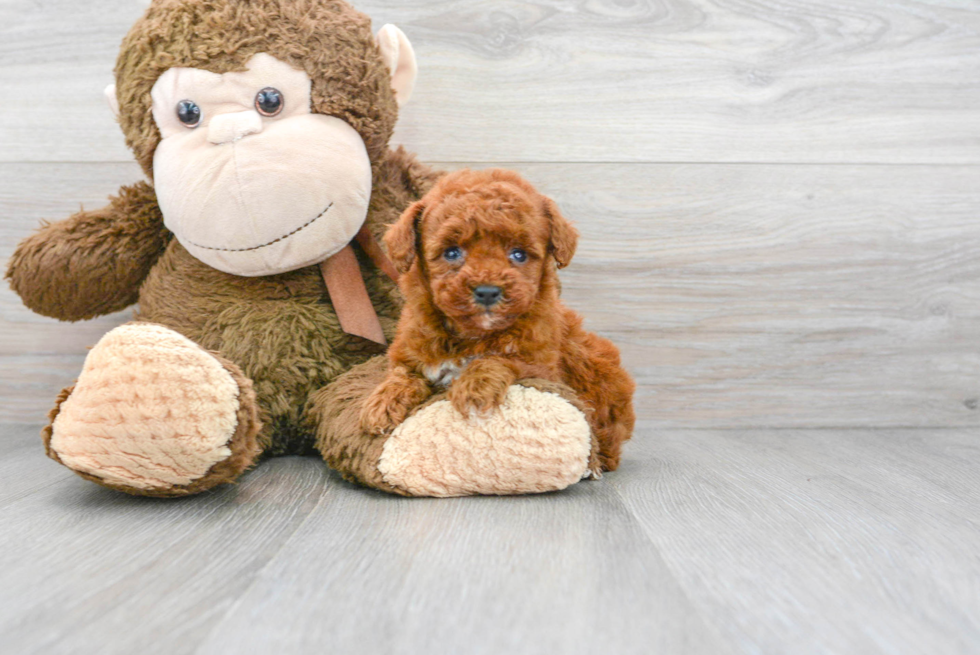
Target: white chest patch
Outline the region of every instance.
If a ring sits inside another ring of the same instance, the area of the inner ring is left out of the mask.
[[[458,360],[447,360],[437,365],[426,367],[423,371],[426,377],[432,385],[446,387],[461,374],[466,367],[474,358],[472,356]]]

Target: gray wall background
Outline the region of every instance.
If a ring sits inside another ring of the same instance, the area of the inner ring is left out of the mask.
[[[564,276],[567,302],[587,315],[589,327],[616,340],[639,383],[638,413],[658,427],[761,427],[980,426],[980,12],[975,2],[950,0],[548,0],[413,0],[397,2],[357,2],[379,27],[389,21],[402,27],[416,47],[421,69],[415,98],[404,110],[395,139],[431,164],[446,167],[502,165],[516,168],[555,199],[585,235],[578,256]],[[141,176],[102,97],[122,38],[146,1],[3,0],[0,11],[0,261],[39,223],[103,204],[107,195]],[[71,326],[32,315],[4,285],[0,303],[0,421],[38,422],[57,390],[75,377],[89,345],[129,313]]]

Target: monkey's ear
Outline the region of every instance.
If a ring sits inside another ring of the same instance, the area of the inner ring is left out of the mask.
[[[577,248],[578,232],[572,224],[562,215],[554,201],[547,197],[543,197],[543,209],[550,222],[551,228],[550,244],[552,253],[557,263],[558,268],[563,268],[569,264]]]
[[[115,117],[118,118],[119,114],[119,109],[118,100],[116,94],[116,86],[113,82],[105,88],[104,93],[106,99]]]
[[[418,201],[408,207],[398,220],[389,227],[384,237],[384,242],[387,247],[389,256],[398,272],[405,275],[411,268],[416,256],[419,223],[425,208],[423,201]]]
[[[407,103],[413,92],[418,69],[413,47],[404,33],[397,26],[390,24],[386,24],[379,31],[375,37],[380,48],[386,65],[391,73],[391,83],[398,105],[402,106]]]

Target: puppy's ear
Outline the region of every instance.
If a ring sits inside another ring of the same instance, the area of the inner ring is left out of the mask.
[[[416,257],[418,230],[418,225],[425,207],[424,203],[420,200],[410,205],[396,222],[389,227],[384,237],[384,241],[388,250],[388,254],[398,272],[404,274],[409,271]]]
[[[557,263],[558,268],[563,268],[569,264],[576,250],[578,237],[578,232],[571,223],[564,218],[554,201],[547,197],[543,197],[543,210],[550,223],[551,229],[550,243],[551,251]]]

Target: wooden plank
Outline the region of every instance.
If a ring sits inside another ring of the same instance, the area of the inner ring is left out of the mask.
[[[0,20],[4,36],[0,50],[4,64],[0,69],[0,83],[18,99],[0,108],[0,118],[5,124],[0,130],[0,158],[5,161],[130,161],[131,156],[103,95],[103,89],[113,81],[113,69],[121,40],[149,3],[141,1],[112,0],[96,3],[75,3],[65,0],[38,2],[27,0],[10,0],[0,5]]]
[[[557,202],[582,231],[580,250],[564,274],[566,303],[586,314],[588,326],[615,339],[640,385],[637,401],[640,414],[664,427],[813,426],[978,426],[980,389],[980,227],[975,212],[980,203],[980,168],[974,166],[552,165],[514,165]],[[125,312],[96,322],[68,325],[31,315],[6,288],[0,290],[0,355],[12,381],[6,389],[19,402],[0,410],[4,420],[35,422],[48,410],[52,395],[76,376],[85,348],[129,316]],[[133,165],[0,164],[0,240],[0,257],[42,217],[67,216],[80,197],[88,202],[139,176]],[[44,192],[56,179],[64,197]],[[46,359],[12,359],[23,354],[44,354]]]
[[[412,0],[398,3],[368,0],[354,3],[380,24],[399,23],[414,43],[422,69],[414,100],[405,109],[396,138],[431,161],[512,161],[980,163],[980,9],[975,4],[937,0],[780,1],[716,3],[705,0],[678,0],[668,3],[636,3],[481,0]],[[0,161],[129,161],[129,155],[101,94],[110,81],[118,44],[146,3],[129,0],[103,0],[97,5],[59,0],[7,0],[0,11],[4,32],[0,83],[14,102],[0,106]]]
[[[980,535],[976,509],[980,486],[976,472],[980,454],[975,430],[661,431],[654,435],[630,445],[624,467],[602,480],[616,487],[643,524],[696,607],[726,640],[745,653],[968,654],[980,651],[980,562],[976,556]]]
[[[609,485],[584,483],[562,493],[514,498],[475,498],[444,500],[398,499],[345,485],[318,508],[201,646],[201,652],[319,652],[326,643],[336,653],[590,653],[730,653],[690,607]]]
[[[937,167],[695,165],[679,166],[527,166],[521,167],[540,189],[552,194],[582,231],[581,248],[563,277],[565,301],[587,314],[587,324],[618,342],[641,387],[638,397],[639,413],[665,426],[909,426],[980,425],[977,400],[980,395],[980,275],[979,168]]]
[[[327,643],[331,652],[534,652],[714,653],[971,654],[980,647],[980,564],[977,560],[980,444],[974,430],[661,430],[647,421],[627,448],[621,470],[563,492],[514,498],[402,499],[344,484],[315,458],[284,458],[265,463],[236,486],[180,501],[133,498],[102,489],[69,474],[0,505],[0,628],[7,648],[19,653],[158,653],[321,652]],[[43,453],[22,459],[25,470],[41,472]]]
[[[22,423],[34,425],[38,431],[47,423],[47,416],[61,390],[74,382],[81,371],[85,356],[83,352],[75,355],[61,355],[47,356],[34,354],[21,356],[5,355],[0,358],[0,397],[3,401],[0,405],[0,423]]]
[[[141,499],[105,489],[72,475],[0,509],[0,519],[5,527],[0,537],[0,630],[7,653],[191,653],[301,524],[328,490],[324,464],[314,458],[279,458],[246,476],[240,484],[182,500]]]
[[[0,508],[32,494],[40,489],[75,476],[68,469],[51,460],[46,460],[38,425],[9,423],[3,422],[0,426]],[[0,398],[9,403],[9,397],[0,390]]]

